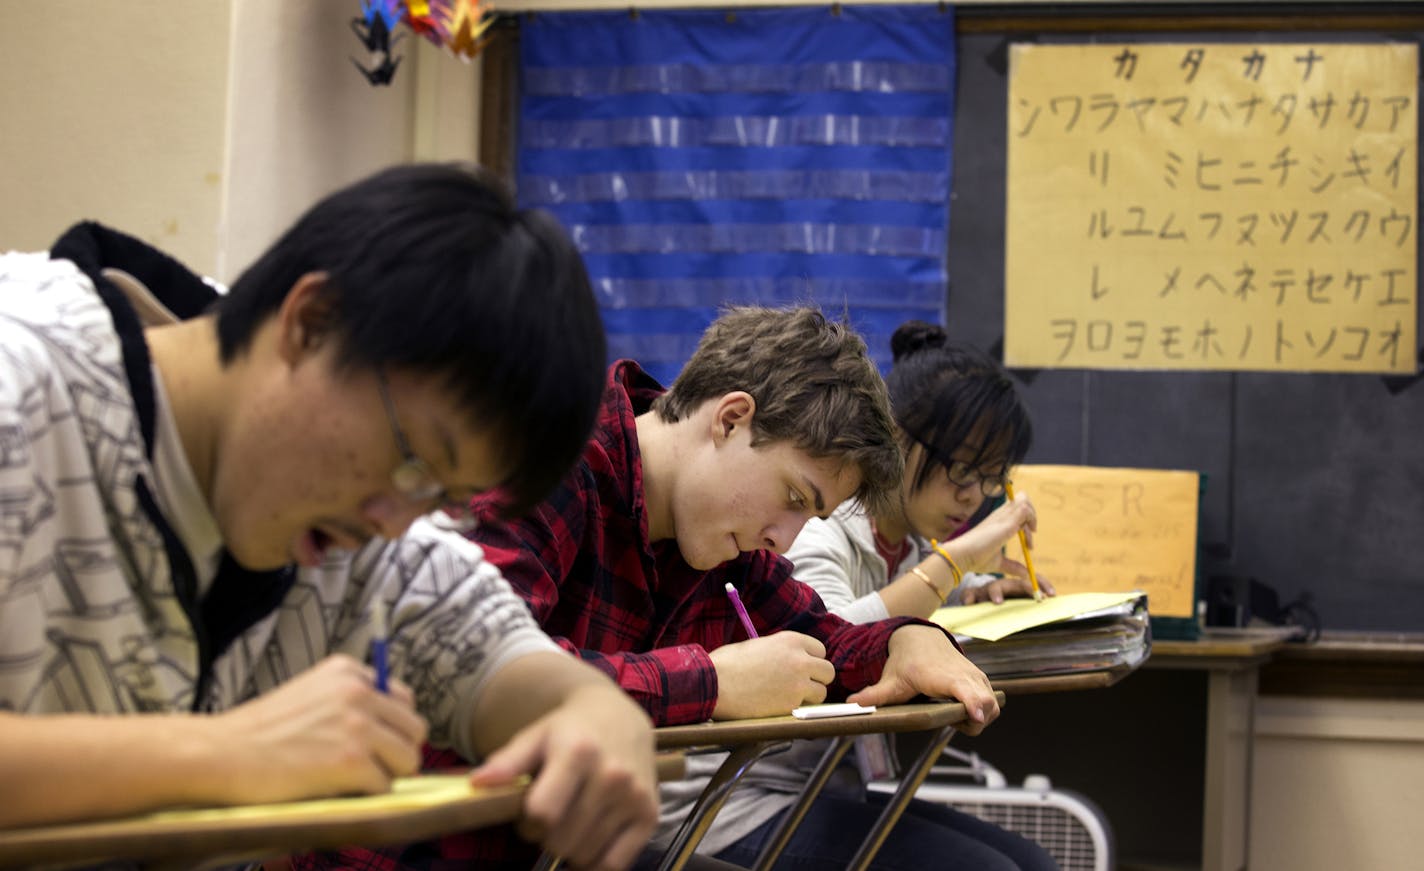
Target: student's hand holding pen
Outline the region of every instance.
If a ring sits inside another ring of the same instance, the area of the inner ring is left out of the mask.
[[[962,570],[967,573],[1003,575],[989,583],[967,586],[961,595],[960,603],[966,605],[984,601],[1000,603],[1007,597],[1031,597],[1035,592],[1027,565],[1003,555],[1003,546],[1021,532],[1030,548],[1037,521],[1036,511],[1027,496],[1020,494],[1007,501],[982,521],[956,538],[938,545],[948,551]],[[1039,574],[1037,579],[1041,593],[1050,596],[1056,594],[1052,584]]]
[[[710,652],[709,656],[717,673],[718,697],[712,715],[714,719],[735,719],[785,714],[798,706],[822,703],[826,697],[827,687],[835,677],[835,668],[826,658],[826,648],[821,641],[798,632],[782,631],[767,636],[721,646]]]
[[[392,679],[385,694],[376,689],[374,669],[346,655],[334,655],[266,694],[233,709],[207,718],[210,766],[225,795],[210,797],[217,803],[255,803],[354,793],[374,794],[388,791],[394,777],[412,775],[418,770],[428,724],[414,709],[413,692],[402,682]]]
[[[373,671],[351,657],[334,655],[265,695],[217,714],[158,713],[129,716],[74,714],[35,716],[0,712],[0,763],[16,801],[0,802],[0,828],[87,820],[185,806],[226,806],[387,791],[392,777],[415,772],[426,723],[412,710],[410,689],[393,681],[390,696],[375,691]]]
[[[1027,576],[1027,569],[1022,564],[1003,557],[1003,546],[1023,530],[1031,547],[1037,524],[1037,514],[1028,496],[1021,496],[1007,501],[980,522],[952,540],[941,542],[941,546],[947,548],[963,571],[975,573],[998,573]]]

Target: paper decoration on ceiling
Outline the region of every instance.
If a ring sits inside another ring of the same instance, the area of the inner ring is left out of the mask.
[[[465,60],[473,59],[484,47],[488,40],[486,34],[494,19],[491,4],[477,0],[360,0],[361,15],[351,20],[351,28],[369,55],[366,66],[352,57],[352,62],[372,86],[390,85],[402,58],[393,53],[394,46],[406,35],[404,31],[397,33],[397,28],[401,26]]]

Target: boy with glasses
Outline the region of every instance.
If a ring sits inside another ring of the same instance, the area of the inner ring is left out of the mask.
[[[378,174],[318,202],[220,298],[182,266],[141,242],[94,224],[78,224],[47,253],[0,256],[0,751],[0,827],[76,820],[183,804],[224,805],[387,790],[392,778],[416,771],[424,739],[485,762],[473,777],[485,784],[535,774],[525,805],[525,831],[585,868],[625,867],[645,842],[656,816],[649,719],[603,676],[557,649],[477,548],[420,515],[498,487],[514,513],[541,499],[578,455],[596,412],[605,344],[580,256],[550,217],[517,210],[501,187],[483,175],[453,166],[406,166]],[[390,630],[391,691],[378,693],[365,659],[377,610]]]

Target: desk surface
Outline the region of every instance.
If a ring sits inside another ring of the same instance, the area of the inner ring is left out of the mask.
[[[1424,699],[1424,634],[1324,633],[1317,642],[1310,644],[1290,644],[1280,649],[1262,671],[1260,690],[1263,695],[1414,700]]]
[[[1004,679],[992,681],[994,688],[1010,696],[1098,689],[1112,686],[1135,669],[1130,666],[1120,666],[1114,668],[1082,673]]]
[[[1410,663],[1424,662],[1424,633],[1336,633],[1326,632],[1314,643],[1290,644],[1280,650],[1277,659],[1292,659],[1343,662],[1377,662]]]
[[[1277,633],[1258,635],[1243,634],[1229,637],[1205,637],[1192,641],[1154,640],[1151,653],[1145,667],[1205,668],[1228,666],[1234,663],[1244,666],[1257,664],[1288,643]]]
[[[0,868],[49,863],[77,863],[124,857],[196,865],[221,857],[239,858],[281,854],[294,849],[339,847],[356,843],[374,846],[427,838],[454,831],[485,827],[512,821],[518,816],[528,784],[521,784],[470,791],[464,797],[449,797],[429,806],[394,806],[371,796],[232,809],[232,814],[214,810],[168,812],[106,821],[65,824],[0,831]]]
[[[873,713],[833,718],[802,720],[786,716],[723,721],[659,728],[655,732],[658,750],[743,744],[754,742],[882,733],[924,731],[963,722],[966,718],[964,706],[957,702],[930,702],[878,707]],[[1005,702],[1003,691],[997,694],[1001,707]]]
[[[253,807],[169,811],[111,820],[0,830],[0,868],[45,864],[76,864],[121,857],[185,867],[217,862],[238,862],[305,849],[332,849],[355,844],[375,846],[423,840],[456,831],[487,827],[513,821],[519,816],[528,782],[499,787],[453,789],[452,782],[465,782],[466,772],[445,772],[404,779],[406,799],[397,794],[303,801]],[[685,758],[678,752],[658,755],[656,772],[662,782],[685,776]]]

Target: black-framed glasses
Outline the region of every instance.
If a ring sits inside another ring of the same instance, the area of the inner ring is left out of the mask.
[[[377,366],[376,373],[378,387],[402,461],[391,473],[391,485],[402,497],[414,503],[439,503],[447,500],[446,490],[428,465],[413,452],[399,423],[383,369]]]
[[[977,485],[985,497],[990,498],[997,497],[1005,493],[1008,480],[1007,475],[985,476],[968,464],[960,461],[955,461],[946,470],[950,482],[958,487],[966,489]]]

